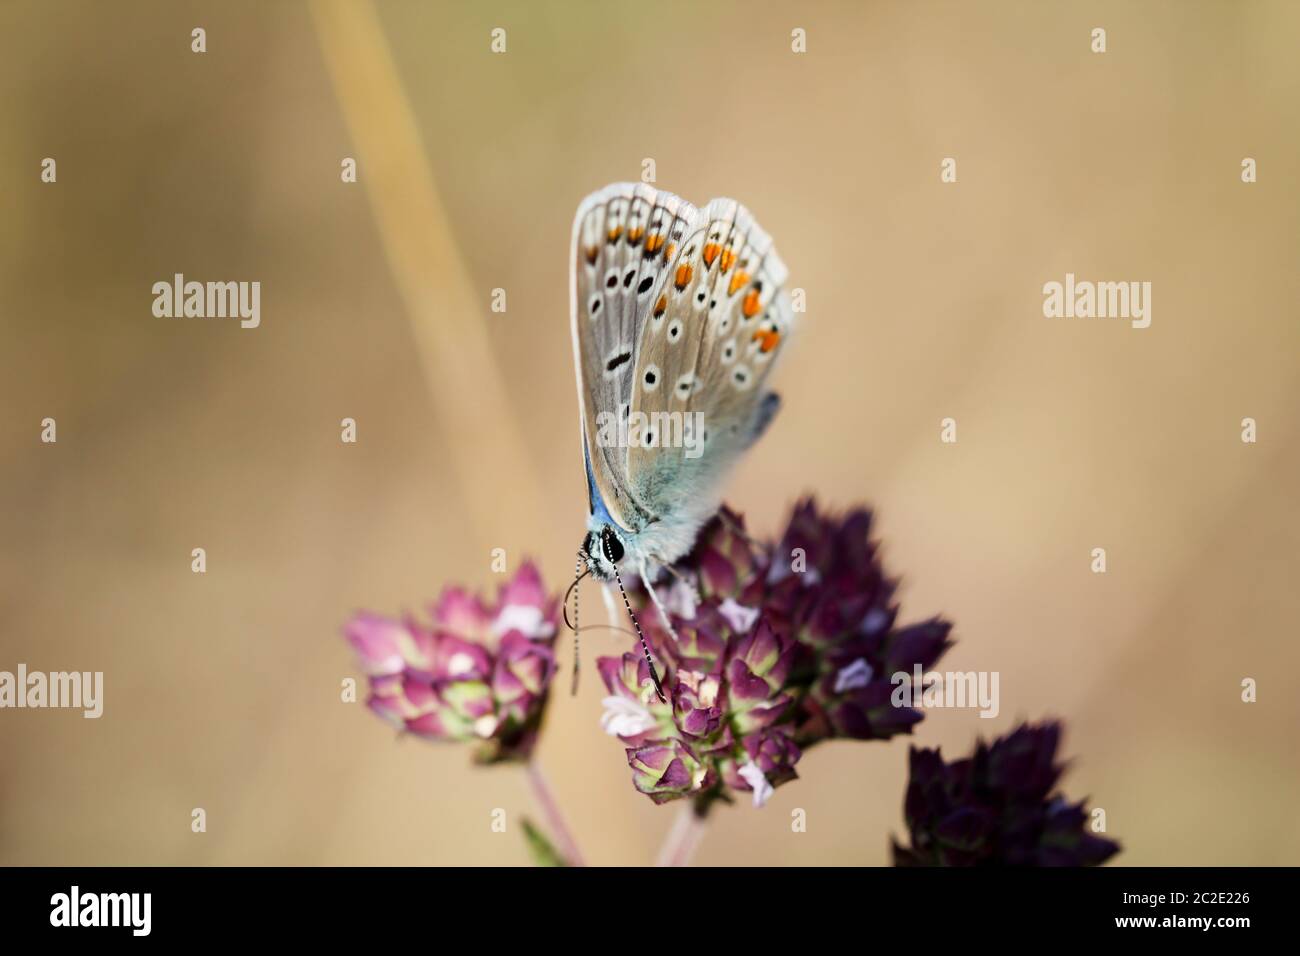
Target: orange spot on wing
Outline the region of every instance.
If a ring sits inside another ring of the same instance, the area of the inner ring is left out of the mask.
[[[585,253],[586,260],[589,264],[594,265],[599,254],[599,247],[594,245],[586,248]]]
[[[722,251],[721,256],[721,262],[720,269],[722,273],[726,273],[735,261],[736,255],[732,249],[728,248]]]
[[[776,347],[780,340],[780,333],[774,330],[769,331],[759,330],[752,335],[752,341],[758,341],[760,344],[759,348],[762,353],[769,353]]]
[[[607,236],[609,243],[615,243],[623,231],[621,225],[608,230]]]
[[[627,242],[631,245],[635,246],[639,243],[644,233],[643,228],[634,228],[628,230],[627,237]]]
[[[720,250],[719,244],[713,243],[709,243],[704,246],[702,254],[706,267],[711,267],[714,261],[718,257]]]
[[[742,313],[746,319],[751,318],[760,310],[759,292],[755,289],[751,289],[742,302]],[[774,335],[777,333],[769,333]],[[764,351],[768,351],[765,347]]]
[[[662,235],[652,234],[645,239],[645,249],[647,253],[656,253],[663,245],[666,238]]]
[[[683,290],[691,280],[693,273],[692,267],[688,264],[683,264],[678,267],[675,277],[675,287],[679,290]]]
[[[665,250],[663,259],[666,265],[671,260],[675,252],[676,247],[675,244],[669,243]]]
[[[654,317],[660,317],[665,313],[667,306],[667,298],[666,294],[661,295],[656,304],[654,310]]]
[[[733,295],[749,281],[749,277],[747,273],[743,271],[738,271],[731,279],[728,290],[728,295]]]

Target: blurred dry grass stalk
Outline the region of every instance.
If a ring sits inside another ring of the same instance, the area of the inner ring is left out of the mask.
[[[519,540],[536,540],[545,523],[539,483],[506,395],[504,378],[491,349],[483,322],[486,294],[474,288],[426,158],[427,153],[376,12],[369,0],[313,0],[310,7],[338,102],[355,145],[387,258],[407,309],[433,405],[447,439],[444,452],[458,478],[463,498],[478,529],[494,528],[504,502],[482,478],[484,472],[512,476],[511,525]],[[431,263],[439,263],[437,284],[430,282]]]

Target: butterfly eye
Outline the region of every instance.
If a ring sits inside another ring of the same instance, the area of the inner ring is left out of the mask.
[[[610,530],[606,529],[602,535],[602,542],[605,555],[610,562],[617,564],[624,556],[624,549],[622,544]]]

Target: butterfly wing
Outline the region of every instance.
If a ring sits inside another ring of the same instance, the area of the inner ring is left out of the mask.
[[[720,481],[771,420],[780,402],[767,381],[793,326],[793,311],[784,286],[789,276],[770,239],[745,208],[731,199],[714,199],[704,209],[671,258],[647,319],[642,322],[630,395],[633,420],[654,421],[656,413],[681,413],[683,428],[691,421],[702,423],[702,444],[692,456],[682,448],[644,442],[629,449],[625,480],[631,495],[650,513],[672,525],[664,530],[666,560],[671,561],[693,542],[695,530],[717,509]]]
[[[574,221],[571,254],[571,324],[591,513],[601,513],[626,530],[639,530],[655,517],[639,499],[629,481],[627,448],[620,442],[601,441],[602,429],[607,436],[630,411],[641,331],[667,280],[669,264],[680,254],[680,241],[694,229],[700,213],[692,205],[673,195],[642,184],[615,183],[588,196],[580,205]]]

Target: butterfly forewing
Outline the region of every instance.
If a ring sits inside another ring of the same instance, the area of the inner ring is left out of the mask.
[[[626,443],[607,440],[630,410],[640,331],[651,315],[667,276],[668,262],[677,255],[680,239],[693,227],[699,211],[677,197],[644,184],[614,184],[587,197],[580,205],[574,224],[572,259],[573,277],[571,314],[583,434],[595,488],[611,517],[625,529],[637,529],[655,517],[652,511],[636,497],[629,482]]]

